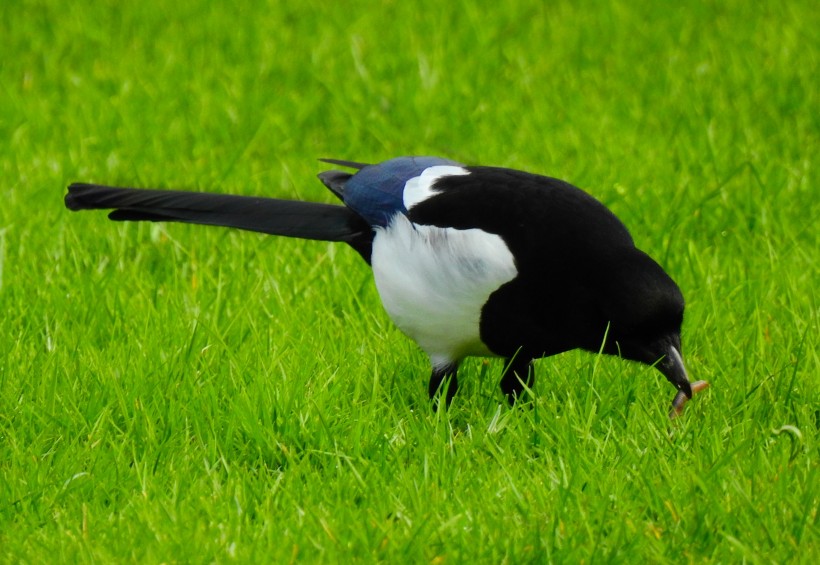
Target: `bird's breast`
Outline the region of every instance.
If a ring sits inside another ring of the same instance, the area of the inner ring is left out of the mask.
[[[396,325],[428,354],[435,365],[450,363],[469,355],[489,355],[493,354],[481,340],[479,328],[482,308],[494,291],[518,275],[513,254],[500,236],[477,229],[459,229],[415,224],[402,214],[397,214],[386,227],[377,229],[373,243],[372,264],[376,286],[386,310]]]

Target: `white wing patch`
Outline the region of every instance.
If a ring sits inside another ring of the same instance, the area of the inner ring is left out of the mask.
[[[457,175],[466,175],[471,173],[462,167],[450,165],[437,165],[428,168],[422,171],[421,175],[411,178],[406,182],[403,193],[403,202],[406,209],[409,210],[414,206],[436,194],[436,191],[433,190],[433,186],[437,180],[443,177]]]
[[[402,214],[397,214],[386,228],[378,228],[373,243],[372,264],[376,285],[385,308],[396,325],[428,354],[434,367],[456,362],[469,355],[493,355],[481,341],[479,327],[481,311],[489,296],[502,285],[516,277],[517,271],[512,254],[500,236],[477,229],[462,230],[414,224]]]

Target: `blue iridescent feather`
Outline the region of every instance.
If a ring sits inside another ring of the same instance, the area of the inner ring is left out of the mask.
[[[420,175],[426,168],[442,165],[462,166],[461,164],[451,160],[435,157],[399,157],[378,164],[365,166],[346,182],[344,189],[344,203],[373,226],[385,227],[395,214],[407,212],[403,200],[403,193],[407,181]]]

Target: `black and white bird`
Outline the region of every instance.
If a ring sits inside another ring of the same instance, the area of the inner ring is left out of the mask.
[[[322,161],[357,170],[353,173],[329,170],[318,177],[345,205],[193,192],[111,187],[79,183],[70,185],[64,202],[70,210],[113,209],[108,218],[121,221],[170,221],[224,226],[284,236],[347,243],[371,265],[379,295],[392,321],[428,355],[433,369],[429,384],[429,397],[450,402],[457,389],[457,369],[466,356],[496,356],[506,359],[499,386],[512,403],[533,383],[532,360],[575,349],[607,353],[656,367],[677,389],[671,416],[679,414],[693,394],[709,385],[704,381],[690,384],[681,354],[681,329],[685,301],[677,285],[653,259],[637,248],[624,224],[602,204],[581,189],[559,179],[503,168],[465,165],[438,157],[399,157],[373,165],[330,159]]]

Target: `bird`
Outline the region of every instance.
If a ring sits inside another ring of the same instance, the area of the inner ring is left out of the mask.
[[[681,353],[681,330],[685,305],[681,289],[656,261],[637,248],[626,226],[605,205],[583,190],[561,179],[502,167],[465,165],[442,157],[406,156],[371,164],[335,159],[319,160],[346,170],[330,169],[317,176],[342,204],[336,204],[178,190],[115,187],[88,183],[71,183],[64,200],[69,210],[112,210],[107,217],[116,221],[178,222],[229,227],[275,235],[348,244],[371,267],[382,305],[396,326],[428,355],[431,367],[428,390],[434,408],[450,405],[458,388],[458,367],[467,356],[504,358],[499,384],[511,405],[533,388],[534,360],[577,349],[616,356],[656,368],[676,389],[669,417],[677,417],[692,396],[710,385],[705,381],[690,382]]]

